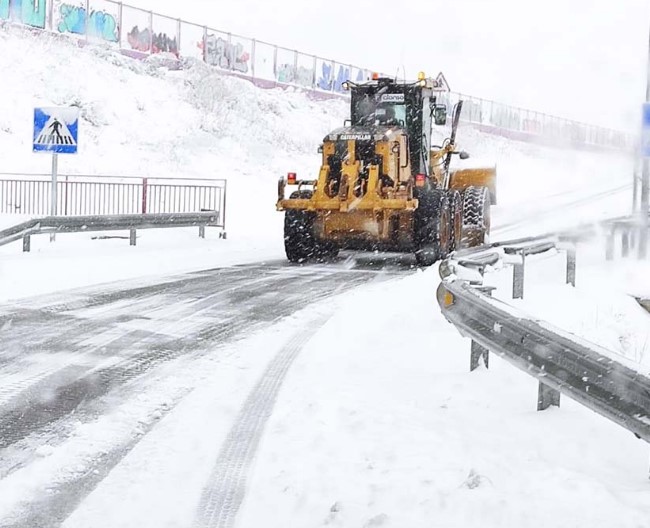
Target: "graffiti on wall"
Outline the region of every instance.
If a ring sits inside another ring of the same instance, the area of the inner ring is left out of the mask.
[[[198,47],[203,50],[205,62],[213,66],[217,66],[224,69],[237,71],[243,73],[247,73],[249,69],[250,54],[246,51],[241,43],[235,43],[233,44],[222,38],[213,34],[208,36],[205,40],[198,43]]]
[[[102,11],[91,10],[88,20],[88,36],[98,38],[110,42],[119,42],[119,32],[118,25],[115,18],[112,14]],[[58,31],[62,33],[70,33],[83,35],[86,34],[86,11],[84,7],[67,4],[60,4],[59,11],[60,20],[57,27]]]
[[[7,19],[17,22],[36,27],[45,28],[46,16],[46,2],[43,0],[0,0],[0,18]]]
[[[277,82],[291,83],[298,84],[302,86],[311,87],[313,83],[314,73],[313,69],[307,68],[299,65],[294,72],[294,64],[283,64],[278,66],[276,77]]]
[[[176,36],[172,39],[165,33],[153,33],[153,37],[148,27],[141,31],[138,26],[134,26],[127,36],[129,44],[133,50],[144,52],[151,52],[152,54],[161,53],[170,53],[178,57],[179,55],[178,42]]]
[[[350,78],[351,72],[349,66],[339,65],[335,76],[333,75],[334,71],[334,65],[330,63],[322,62],[321,74],[317,82],[317,88],[328,91],[343,92],[342,84],[348,80],[353,80]],[[354,82],[360,82],[364,80],[364,72],[360,69]]]

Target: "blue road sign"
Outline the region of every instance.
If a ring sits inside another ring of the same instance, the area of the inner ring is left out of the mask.
[[[641,145],[642,153],[643,157],[650,157],[650,103],[644,103],[643,106],[642,124]]]
[[[34,108],[33,152],[37,152],[42,151],[47,152],[58,153],[77,154],[79,108],[75,107],[61,107],[57,108]]]

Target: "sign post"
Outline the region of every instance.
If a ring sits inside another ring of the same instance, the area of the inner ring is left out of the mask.
[[[52,154],[52,174],[50,215],[57,216],[58,192],[58,154],[77,154],[79,107],[59,107],[57,108],[34,108],[33,152],[48,152]],[[50,240],[54,241],[56,235],[50,234]]]

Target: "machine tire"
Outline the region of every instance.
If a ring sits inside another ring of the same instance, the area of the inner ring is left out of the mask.
[[[427,189],[418,194],[419,205],[415,212],[414,224],[416,249],[415,253],[416,261],[420,266],[430,266],[448,254],[451,240],[451,213],[447,193],[439,189]]]
[[[328,243],[322,243],[317,240],[314,233],[314,221],[316,217],[316,213],[302,210],[289,210],[285,211],[284,234],[285,251],[288,261],[295,263],[302,263],[312,260],[327,260],[335,258],[338,254],[339,249],[336,245]],[[312,195],[312,191],[296,191],[290,195],[290,199],[309,199]]]
[[[451,211],[451,238],[449,250],[451,253],[461,247],[463,222],[463,199],[461,193],[455,190],[450,192],[450,199],[449,199]]]
[[[487,243],[490,230],[490,204],[489,191],[487,187],[479,186],[470,186],[463,192],[463,225],[461,247],[476,247]]]

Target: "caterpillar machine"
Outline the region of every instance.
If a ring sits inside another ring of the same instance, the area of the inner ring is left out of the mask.
[[[420,73],[417,81],[400,83],[373,74],[373,79],[359,84],[347,81],[343,87],[351,92],[351,114],[344,126],[329,133],[319,148],[323,160],[317,180],[301,180],[292,172],[279,180],[277,210],[285,212],[284,233],[286,256],[292,263],[333,258],[342,249],[401,252],[414,252],[418,265],[429,266],[455,249],[480,245],[485,242],[490,230],[490,205],[496,203],[496,168],[450,170],[452,155],[464,160],[470,155],[456,149],[456,137],[462,106],[462,100],[454,107],[450,137],[440,145],[431,145],[432,127],[446,125],[447,107],[437,101],[441,83]],[[286,186],[298,187],[286,198]]]

